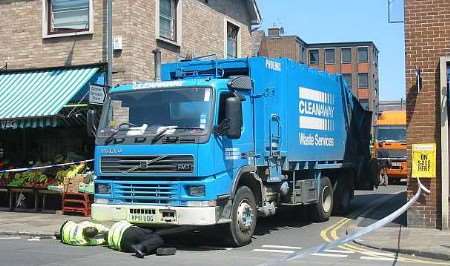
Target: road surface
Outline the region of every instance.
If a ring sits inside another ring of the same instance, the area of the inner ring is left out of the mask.
[[[276,216],[259,220],[254,240],[250,245],[240,248],[232,248],[221,246],[219,234],[215,229],[204,229],[200,231],[192,231],[167,237],[169,245],[177,247],[177,254],[173,256],[159,257],[152,255],[142,259],[137,258],[130,254],[119,253],[104,247],[72,247],[63,245],[56,240],[5,236],[0,238],[0,265],[37,265],[42,266],[59,265],[94,265],[98,266],[125,265],[129,266],[138,265],[259,265],[267,264],[281,265],[280,260],[290,255],[335,239],[356,225],[365,226],[380,219],[405,203],[404,186],[380,187],[377,191],[357,192],[352,205],[352,215],[345,217],[332,217],[327,223],[311,223],[306,209],[284,209]],[[354,244],[335,248],[319,253],[307,255],[300,259],[291,261],[285,265],[430,265],[438,262],[368,249]],[[400,217],[393,224],[404,222],[404,218]],[[374,202],[383,203],[373,207]]]

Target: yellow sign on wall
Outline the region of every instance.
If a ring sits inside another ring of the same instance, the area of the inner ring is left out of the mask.
[[[412,144],[412,178],[436,178],[436,144]]]

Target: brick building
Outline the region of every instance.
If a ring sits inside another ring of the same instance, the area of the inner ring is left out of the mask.
[[[422,183],[431,190],[431,194],[423,196],[408,212],[408,225],[416,226],[448,229],[449,218],[448,213],[449,168],[448,143],[448,119],[447,96],[450,54],[450,1],[446,0],[425,1],[415,0],[405,0],[405,28],[407,119],[408,124],[407,133],[409,166],[411,166],[411,144],[432,143],[437,143],[437,173],[436,178],[428,179],[422,179]],[[411,178],[408,183],[408,196],[412,197],[417,190],[417,181]]]
[[[348,84],[363,106],[374,113],[373,120],[373,124],[375,123],[378,110],[379,96],[378,55],[379,51],[373,42],[350,42],[328,43],[307,43],[297,36],[284,35],[283,28],[270,28],[267,35],[262,40],[259,51],[259,55],[277,58],[278,57],[287,57],[299,62],[304,63],[316,68],[333,73],[342,73]]]
[[[0,18],[5,26],[0,28],[0,106],[0,148],[9,161],[17,161],[16,165],[22,166],[24,161],[39,154],[46,158],[32,159],[39,161],[50,161],[56,154],[70,151],[87,154],[92,152],[92,139],[88,139],[83,126],[90,83],[104,85],[107,56],[107,1],[101,0],[5,0],[0,2]],[[260,14],[255,0],[115,0],[113,4],[113,37],[114,41],[113,84],[154,78],[152,49],[159,48],[162,52],[163,62],[180,58],[212,55],[219,58],[248,56],[252,54],[251,27],[260,22]]]
[[[113,5],[113,35],[115,40],[121,41],[121,46],[116,49],[114,55],[114,81],[119,82],[152,78],[153,72],[152,50],[158,47],[162,49],[163,60],[173,60],[187,55],[198,56],[213,54],[220,58],[230,56],[243,57],[251,55],[251,26],[260,22],[260,16],[255,0],[160,0],[156,1],[136,0],[114,0]],[[82,0],[72,5],[65,0],[33,0],[29,1],[8,0],[0,2],[0,16],[3,22],[11,26],[0,28],[0,65],[7,63],[9,69],[43,68],[105,63],[106,59],[106,1],[98,0]]]

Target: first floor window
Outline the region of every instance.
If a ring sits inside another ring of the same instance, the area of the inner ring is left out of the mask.
[[[227,22],[227,57],[230,58],[237,58],[238,56],[238,43],[239,27],[229,22]]]
[[[325,63],[328,64],[335,64],[335,49],[326,49],[325,52]]]
[[[90,0],[47,0],[48,20],[48,33],[50,34],[72,32],[76,32],[89,31],[90,21],[90,14],[91,10],[90,4]]]
[[[319,51],[317,50],[310,50],[309,53],[309,64],[314,65],[318,65],[319,63]]]
[[[159,11],[160,37],[173,41],[177,40],[177,13],[177,8],[178,0],[160,0]]]
[[[350,90],[352,89],[352,74],[343,74],[343,77],[347,84]]]
[[[368,80],[368,74],[366,73],[362,73],[358,74],[358,88],[368,88],[369,83]]]

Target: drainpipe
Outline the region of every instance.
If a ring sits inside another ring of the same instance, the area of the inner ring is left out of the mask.
[[[154,55],[154,77],[155,81],[161,81],[161,50],[157,48],[158,49],[154,49],[152,52]]]
[[[449,115],[448,117],[449,106],[447,105],[449,96],[448,91],[447,68],[450,61],[450,57],[440,57],[440,83],[441,125],[441,218],[442,230],[449,230],[449,186],[450,172],[449,161],[450,157],[449,148]]]
[[[113,46],[112,29],[112,11],[113,13],[112,6],[112,0],[107,0],[107,60],[108,64],[107,75],[107,84],[108,88],[112,88],[112,74],[113,54],[113,49],[112,44]]]

